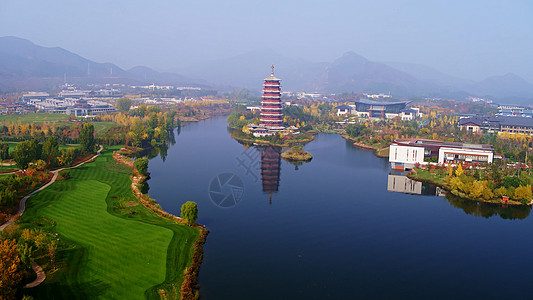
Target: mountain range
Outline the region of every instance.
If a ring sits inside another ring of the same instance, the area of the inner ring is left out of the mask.
[[[156,71],[147,67],[135,67],[129,70],[125,70],[112,63],[98,63],[85,58],[59,47],[42,47],[24,39],[8,36],[10,37],[0,37],[0,89],[5,91],[34,89],[47,90],[66,81],[70,83],[124,83],[141,85],[156,83],[160,84],[177,85],[207,86],[206,82],[199,80],[194,80],[178,74]]]
[[[533,103],[533,84],[512,73],[490,77],[478,82],[448,75],[425,65],[396,62],[377,62],[371,61],[353,52],[348,52],[332,62],[311,62],[300,59],[289,58],[270,50],[251,51],[234,57],[201,63],[178,69],[160,72],[145,66],[139,66],[125,70],[111,63],[98,63],[58,47],[42,47],[27,40],[15,37],[0,37],[0,90],[48,90],[66,81],[70,83],[100,83],[155,84],[166,85],[211,87],[221,90],[238,87],[260,92],[262,79],[269,75],[271,63],[275,65],[275,75],[283,80],[283,89],[290,91],[337,93],[347,92],[390,93],[397,97],[432,97],[449,98],[461,100],[468,96],[484,97],[505,103],[528,104]]]

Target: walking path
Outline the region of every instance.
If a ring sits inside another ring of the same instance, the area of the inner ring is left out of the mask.
[[[37,286],[43,282],[46,278],[46,275],[42,268],[36,263],[34,262],[32,262],[31,266],[35,273],[36,273],[37,277],[34,281],[25,285],[24,288],[32,288]]]
[[[0,231],[3,231],[7,227],[11,225],[15,220],[16,216],[21,216],[25,209],[25,205],[26,201],[29,197],[42,190],[54,183],[58,176],[59,171],[67,169],[75,168],[88,162],[98,157],[103,149],[101,144],[100,147],[96,154],[90,158],[76,165],[71,167],[63,168],[52,171],[53,175],[52,179],[46,184],[29,194],[22,198],[19,204],[19,209],[16,215],[14,216],[4,224],[0,226]],[[41,267],[36,263],[32,262],[31,266],[37,275],[37,278],[33,282],[29,283],[24,286],[26,288],[32,288],[37,286],[43,282],[46,278],[45,274]]]

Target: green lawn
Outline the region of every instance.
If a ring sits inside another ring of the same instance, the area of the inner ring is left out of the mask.
[[[62,150],[67,150],[68,148],[72,148],[81,149],[81,145],[79,144],[69,144],[65,145],[59,145],[59,149]],[[9,147],[9,151],[11,154],[18,143],[16,142],[7,142],[7,143]]]
[[[19,121],[23,124],[31,123],[54,122],[64,121],[69,119],[69,116],[65,114],[38,113],[37,113],[29,113],[31,114],[19,115],[4,115],[0,116],[0,122],[11,122],[18,123]]]
[[[57,182],[29,199],[27,209],[22,218],[23,226],[30,227],[42,222],[43,217],[55,221],[55,227],[44,228],[58,233],[63,249],[58,255],[61,263],[68,266],[48,277],[45,283],[31,291],[37,299],[82,299],[87,298],[122,299],[142,299],[147,298],[158,299],[157,290],[163,288],[168,296],[173,295],[172,282],[179,288],[184,268],[190,264],[193,250],[193,244],[199,232],[196,228],[180,225],[162,218],[140,205],[127,207],[125,204],[135,199],[130,188],[130,168],[114,163],[110,150],[106,150],[96,161],[71,170],[71,179]]]
[[[117,124],[113,122],[94,122],[90,123],[93,124],[95,129],[96,135],[99,137],[103,136],[111,127],[117,126]]]

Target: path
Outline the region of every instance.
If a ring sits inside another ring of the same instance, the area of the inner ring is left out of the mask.
[[[25,285],[24,288],[32,288],[37,286],[43,282],[46,278],[46,275],[42,268],[36,263],[34,262],[32,262],[31,266],[35,273],[36,273],[37,277],[34,281]]]

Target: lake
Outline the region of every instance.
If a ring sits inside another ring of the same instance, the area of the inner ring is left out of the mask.
[[[271,147],[246,147],[229,137],[224,116],[186,125],[175,135],[175,144],[168,149],[165,159],[158,157],[150,160],[149,167],[151,174],[149,194],[168,212],[179,215],[181,205],[188,200],[197,202],[199,210],[198,223],[205,224],[211,232],[207,239],[199,280],[201,299],[338,299],[361,298],[445,299],[454,298],[531,298],[533,294],[527,287],[533,283],[533,260],[529,257],[533,248],[533,219],[529,217],[530,207],[509,208],[438,196],[439,189],[408,180],[401,174],[392,173],[386,159],[376,157],[373,152],[357,149],[338,135],[321,134],[303,148],[313,155],[313,161],[296,166],[279,158],[279,149]]]

